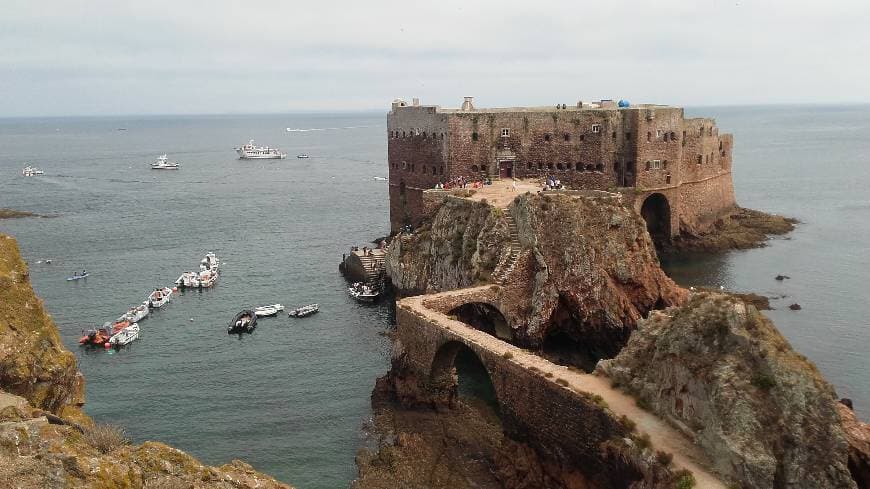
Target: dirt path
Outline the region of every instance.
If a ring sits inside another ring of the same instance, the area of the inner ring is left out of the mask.
[[[570,370],[566,367],[555,364],[533,353],[500,340],[481,331],[476,330],[439,312],[426,308],[423,304],[423,300],[432,299],[433,295],[412,297],[402,300],[400,304],[409,306],[441,326],[475,344],[501,357],[506,351],[512,353],[512,358],[503,360],[520,365],[528,369],[534,367],[541,371],[542,376],[549,372],[553,377],[545,379],[556,384],[556,379],[563,379],[568,382],[568,389],[600,395],[616,416],[625,415],[636,423],[639,432],[648,433],[654,449],[672,453],[675,467],[688,469],[694,474],[699,488],[726,489],[725,485],[713,474],[706,469],[710,464],[699,447],[695,446],[688,438],[654,414],[639,408],[634,398],[612,387],[609,378]],[[474,288],[463,289],[437,294],[441,296],[474,294],[474,289],[487,290],[491,285]]]

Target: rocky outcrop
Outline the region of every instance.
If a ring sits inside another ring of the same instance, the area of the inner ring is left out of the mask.
[[[84,379],[78,371],[75,356],[63,347],[56,327],[29,284],[27,267],[21,258],[17,246],[11,237],[0,235],[0,481],[14,481],[17,489],[33,489],[78,487],[89,488],[238,488],[289,489],[286,485],[255,471],[251,466],[239,461],[215,468],[203,465],[191,456],[160,443],[148,442],[134,447],[112,429],[96,426],[81,410],[84,400]]]
[[[84,381],[77,368],[75,356],[63,346],[56,327],[44,308],[41,301],[34,293],[29,283],[27,266],[22,260],[15,241],[11,237],[0,235],[0,386],[7,391],[25,397],[32,405],[60,416],[84,420],[79,408],[84,404]]]
[[[798,221],[794,219],[739,207],[732,211],[719,217],[704,233],[699,233],[688,227],[681,227],[680,234],[670,242],[660,244],[660,248],[664,253],[695,252],[717,252],[735,249],[743,249],[763,247],[771,235],[783,235],[793,230]]]
[[[851,408],[839,402],[837,408],[843,423],[843,427],[849,447],[848,463],[849,469],[859,489],[870,489],[870,424],[864,423],[858,420]]]
[[[848,445],[843,431],[833,388],[822,378],[813,364],[795,352],[767,318],[737,298],[721,294],[699,293],[693,295],[686,305],[651,314],[649,318],[641,321],[625,348],[613,359],[600,362],[598,369],[640,399],[643,404],[690,435],[714,462],[716,471],[745,487],[774,488],[856,488],[848,468]]]
[[[643,221],[620,196],[588,197],[573,195],[523,194],[505,209],[450,196],[415,233],[394,238],[388,255],[387,270],[395,286],[405,295],[449,290],[487,281],[495,271],[505,271],[498,308],[512,328],[515,343],[534,348],[541,347],[550,337],[558,341],[584,341],[595,357],[610,357],[621,348],[637,320],[653,309],[681,303],[686,298],[686,291],[675,285],[660,268],[655,249]],[[519,242],[520,252],[513,249],[512,238]],[[510,236],[512,226],[517,236]]]

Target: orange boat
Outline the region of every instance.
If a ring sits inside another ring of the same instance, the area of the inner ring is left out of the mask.
[[[81,345],[89,345],[102,346],[107,343],[109,339],[112,335],[108,333],[107,329],[102,328],[98,329],[93,329],[88,331],[85,335],[80,338],[79,343]]]

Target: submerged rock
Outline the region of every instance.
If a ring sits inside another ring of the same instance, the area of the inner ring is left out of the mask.
[[[683,306],[655,313],[641,322],[625,348],[614,359],[601,361],[597,369],[638,397],[655,412],[692,436],[714,462],[716,471],[746,487],[781,488],[856,488],[848,469],[848,445],[843,431],[834,390],[821,376],[813,364],[795,352],[767,318],[738,299],[723,294],[697,293]]]

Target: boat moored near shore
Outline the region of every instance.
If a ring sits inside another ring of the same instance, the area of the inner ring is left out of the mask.
[[[288,316],[291,317],[303,318],[314,314],[319,311],[319,305],[315,303],[299,307],[295,309],[288,312]]]

